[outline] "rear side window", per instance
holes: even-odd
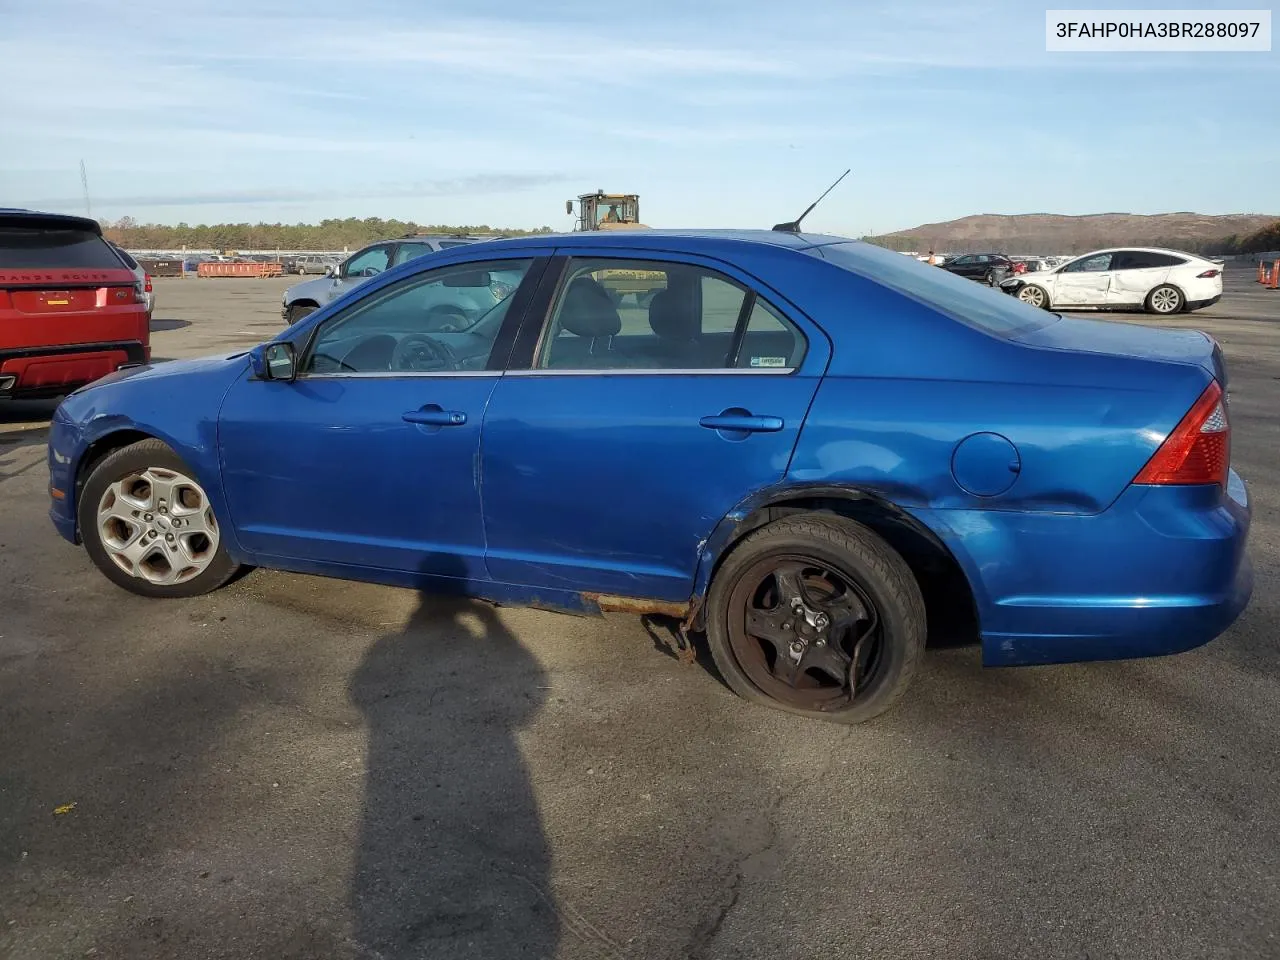
[[[1016,298],[981,285],[945,270],[937,269],[900,254],[861,242],[854,241],[821,246],[814,251],[826,260],[851,272],[918,301],[943,314],[989,334],[1009,338],[1044,326],[1053,320],[1053,315],[1023,303]]]
[[[1113,269],[1121,270],[1130,269],[1162,268],[1187,263],[1185,259],[1171,255],[1161,253],[1144,251],[1121,251],[1115,255]]]
[[[16,226],[0,226],[0,268],[57,268],[122,269],[122,261],[101,237],[92,232],[72,229],[47,229]]]
[[[789,370],[799,366],[807,350],[803,334],[751,291],[728,277],[701,266],[652,260],[573,258],[563,280],[535,362],[536,369],[614,371],[756,369]]]

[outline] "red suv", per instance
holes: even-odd
[[[122,368],[150,362],[149,322],[142,285],[103,237],[99,223],[87,218],[14,209],[0,209],[0,398],[55,397]]]

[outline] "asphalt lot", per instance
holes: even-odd
[[[1280,293],[1259,290],[1246,266],[1229,271],[1224,301],[1173,323],[1209,330],[1223,343],[1230,366],[1235,465],[1251,485],[1256,585],[1252,607],[1225,637],[1173,659],[983,671],[976,647],[933,649],[905,702],[872,724],[846,729],[745,705],[702,667],[678,664],[634,618],[583,619],[420,596],[408,591],[259,571],[210,596],[189,601],[151,602],[115,589],[46,520],[45,421],[50,405],[0,405],[0,958],[199,958],[606,957],[1273,958],[1280,955],[1280,771],[1275,712],[1280,703]],[[154,356],[179,357],[250,345],[280,329],[278,297],[288,280],[158,280]]]

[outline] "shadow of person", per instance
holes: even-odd
[[[367,956],[383,958],[452,958],[549,957],[555,953],[560,924],[549,885],[550,856],[530,781],[515,734],[534,715],[544,699],[544,671],[507,630],[492,607],[471,600],[422,594],[404,629],[375,641],[350,683],[350,696],[365,716],[368,732],[366,787],[351,893],[356,942]]]

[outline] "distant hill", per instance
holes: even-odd
[[[1108,246],[1127,245],[1162,246],[1197,252],[1224,252],[1223,245],[1233,236],[1240,239],[1280,222],[1280,215],[1244,214],[1214,215],[1181,212],[1155,215],[1112,213],[1073,216],[1039,213],[1016,215],[981,214],[940,223],[932,223],[867,239],[894,249],[958,253],[996,251],[1019,254],[1072,254]]]

